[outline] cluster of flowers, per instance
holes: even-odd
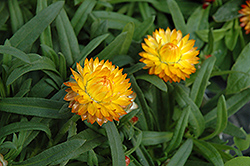
[[[100,61],[97,57],[94,61],[91,57],[90,61],[86,58],[83,69],[79,63],[77,65],[77,72],[71,69],[74,81],[63,83],[69,87],[66,91],[68,92],[64,98],[65,101],[70,101],[69,108],[72,108],[72,112],[81,116],[82,120],[86,120],[92,124],[96,121],[100,126],[104,123],[115,120],[118,121],[121,116],[138,107],[137,106],[134,101],[136,95],[131,89],[129,79],[126,78],[128,74],[123,74],[123,69],[120,69],[107,60],[106,63],[104,60]],[[139,60],[147,65],[143,69],[149,69],[149,74],[154,74],[158,76],[166,82],[179,82],[187,78],[196,71],[195,64],[199,63],[197,55],[199,54],[199,50],[194,46],[195,42],[193,39],[189,40],[189,34],[183,37],[180,30],[171,30],[168,28],[165,30],[161,29],[154,31],[152,36],[149,35],[144,39],[145,43],[142,43],[143,52],[139,53],[142,58]],[[243,9],[238,12],[244,15],[240,18],[241,26],[245,28],[247,35],[250,31],[250,0],[246,1],[247,5],[242,5]],[[215,2],[211,0],[206,2],[212,3]]]
[[[100,125],[109,121],[117,120],[118,121],[121,116],[138,107],[137,106],[134,101],[136,96],[131,89],[129,79],[126,79],[127,75],[122,73],[124,69],[120,69],[107,60],[106,63],[104,60],[100,61],[97,57],[94,61],[91,57],[91,60],[85,59],[84,65],[83,69],[79,63],[77,63],[77,72],[71,69],[74,81],[63,83],[70,88],[66,89],[67,93],[63,99],[70,102],[69,107],[72,108],[72,112],[81,116],[82,120],[86,120],[92,124],[96,122]],[[197,56],[199,52],[194,46],[195,40],[189,40],[189,35],[182,37],[181,31],[171,30],[168,27],[167,30],[160,29],[155,31],[152,36],[144,39],[145,43],[141,44],[144,51],[139,54],[142,58],[139,60],[147,65],[143,69],[149,69],[149,74],[153,74],[157,75],[165,81],[175,82],[179,82],[188,78],[190,74],[196,71],[194,64],[197,64],[199,59]]]

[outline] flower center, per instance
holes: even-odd
[[[112,96],[113,93],[112,88],[112,84],[110,80],[107,76],[102,76],[100,77],[96,77],[88,81],[86,85],[86,91],[85,91],[94,102],[99,103],[103,102],[104,99],[110,96]]]
[[[159,57],[161,62],[164,63],[168,64],[172,64],[176,63],[180,60],[181,56],[180,50],[178,46],[172,43],[168,43],[164,45],[160,48],[159,53]]]

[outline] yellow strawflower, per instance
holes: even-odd
[[[77,114],[81,116],[82,120],[87,120],[92,124],[96,121],[100,125],[108,121],[112,121],[114,120],[119,121],[119,117],[126,114],[126,109],[132,107],[133,101],[135,97],[130,97],[133,92],[130,88],[131,84],[129,83],[129,79],[125,79],[127,75],[122,73],[123,69],[120,69],[108,61],[104,62],[104,60],[100,61],[97,57],[94,61],[92,58],[90,60],[86,59],[84,63],[83,69],[79,63],[77,63],[77,67],[78,73],[71,69],[73,76],[74,82],[68,82],[64,83],[66,86],[71,87],[66,90],[68,92],[65,96],[63,100],[70,101],[69,108],[72,108],[72,112]]]
[[[142,43],[142,47],[144,50],[144,52],[140,52],[139,54],[142,58],[139,60],[147,65],[143,69],[149,69],[149,74],[153,74],[157,75],[161,78],[166,82],[169,81],[180,82],[181,78],[183,80],[190,77],[189,75],[197,70],[193,64],[197,64],[199,59],[197,56],[199,52],[196,47],[194,47],[195,40],[189,40],[189,34],[182,38],[182,33],[180,30],[176,31],[175,29],[171,31],[168,27],[165,32],[162,28],[153,32],[153,36],[148,35],[147,38],[144,39],[145,43]]]
[[[246,3],[247,5],[244,4],[240,6],[243,8],[240,10],[239,9],[239,13],[243,15],[240,19],[240,22],[243,22],[239,25],[242,27],[245,27],[246,34],[250,33],[250,0],[247,0]]]

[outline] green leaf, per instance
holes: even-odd
[[[146,33],[151,26],[152,26],[155,19],[155,16],[152,16],[146,19],[140,24],[135,28],[133,39],[137,41],[139,41]]]
[[[224,96],[222,95],[219,99],[217,107],[217,119],[215,131],[211,134],[201,139],[204,140],[209,139],[214,137],[215,136],[219,134],[226,128],[228,120],[227,112],[226,103]]]
[[[166,92],[168,91],[167,86],[164,81],[157,76],[155,75],[150,75],[146,74],[148,75],[140,75],[135,78],[137,79],[141,79],[149,82],[154,85],[161,90],[165,92]]]
[[[48,45],[42,44],[41,43],[41,47],[44,52],[45,52],[45,56],[51,59],[54,63],[57,68],[59,67],[59,60],[58,56],[54,50],[50,47]]]
[[[175,90],[174,92],[176,99],[177,103],[183,108],[188,106],[189,104],[191,107],[191,109],[189,118],[189,122],[192,128],[191,128],[194,133],[195,136],[198,137],[201,135],[205,128],[205,123],[204,118],[196,104],[193,101],[188,95],[183,88],[179,85],[177,86],[175,86]]]
[[[174,22],[174,24],[177,30],[181,30],[182,34],[185,35],[188,33],[184,18],[177,3],[176,4],[175,0],[167,0],[168,7],[170,11],[172,18]]]
[[[203,96],[205,92],[206,88],[208,84],[208,81],[209,79],[214,66],[216,60],[217,59],[213,56],[204,61],[204,62],[201,67],[201,68],[198,73],[194,82],[190,93],[190,97],[195,103],[199,108],[201,104],[203,99]]]
[[[63,53],[59,53],[60,58],[59,59],[59,72],[62,77],[63,80],[66,80],[67,74],[66,61],[64,57],[65,56],[61,54]]]
[[[119,56],[115,56],[112,61],[113,64],[117,66],[122,67],[126,65],[133,64],[134,63],[134,59],[130,56],[126,55],[117,55]]]
[[[249,166],[250,161],[250,157],[242,156],[241,157],[237,157],[231,160],[226,162],[225,165],[226,166]]]
[[[89,14],[90,14],[96,3],[96,1],[94,0],[85,0],[79,7],[76,11],[72,19],[71,20],[72,28],[73,26],[76,35],[78,35],[83,26],[86,21]]]
[[[119,55],[120,51],[127,36],[127,32],[123,32],[115,38],[107,47],[96,56],[97,57],[101,60],[104,59],[104,60],[111,59],[116,55]]]
[[[246,139],[246,135],[244,131],[230,122],[229,121],[226,127],[223,132],[224,133],[230,135],[234,137],[237,137],[242,139]]]
[[[247,134],[247,135],[246,139],[243,139],[236,137],[233,138],[235,144],[240,151],[243,151],[248,149],[250,145],[250,134]]]
[[[132,148],[124,153],[125,155],[126,156],[131,155],[134,151],[138,149],[142,142],[142,136],[143,138],[141,130],[138,135],[137,133],[136,142],[132,145],[134,145],[133,148]],[[133,140],[135,139],[134,137]]]
[[[41,123],[33,122],[27,122],[23,121],[25,122],[18,122],[12,123],[1,128],[0,133],[0,139],[10,134],[17,132],[31,130],[38,130],[43,131],[49,136],[47,137],[51,137],[51,133],[49,128],[48,126]]]
[[[74,123],[81,118],[80,117],[79,115],[75,115],[71,117],[68,121],[63,124],[63,126],[62,126],[57,134],[54,139],[54,144],[57,144],[63,136],[69,129],[72,123]]]
[[[5,141],[4,143],[0,144],[0,149],[5,149],[3,148],[8,149],[13,149],[17,150],[17,146],[15,145],[16,144],[10,141]]]
[[[8,10],[6,6],[6,3],[2,1],[0,3],[0,28],[3,26],[8,19],[9,18],[9,14]]]
[[[34,157],[28,159],[22,162],[17,163],[13,163],[14,166],[17,165],[35,166],[39,165],[40,166],[54,165],[52,164],[59,161],[62,161],[60,162],[70,159],[69,156],[73,153],[81,146],[86,142],[86,140],[80,139],[76,139],[74,140],[70,140],[52,147],[42,152]]]
[[[119,53],[121,55],[125,55],[127,54],[132,41],[133,33],[134,35],[135,26],[133,22],[131,22],[127,24],[126,25],[123,30],[122,32],[127,32],[126,38],[125,38]]]
[[[28,93],[30,91],[31,87],[32,79],[30,78],[26,80],[25,80],[21,86],[19,91],[18,92],[15,96],[16,97],[22,97]]]
[[[107,138],[102,135],[101,135],[89,128],[83,131],[82,131],[76,135],[69,139],[71,140],[75,140],[82,139],[80,140],[85,140],[87,141],[72,154],[71,155],[72,157],[70,158],[77,158],[79,155],[84,153],[95,148],[96,147],[104,143],[104,141],[108,141],[105,139]],[[58,163],[53,163],[56,164]]]
[[[5,98],[1,99],[0,106],[0,111],[19,114],[24,115],[36,116],[41,117],[48,118],[63,119],[68,117],[69,113],[58,113],[61,108],[65,103],[65,102],[53,100],[46,99],[40,98],[31,98],[25,97],[23,98]]]
[[[221,40],[225,35],[227,31],[227,29],[215,29],[217,30],[213,30],[214,42]],[[208,42],[209,38],[209,29],[205,29],[203,30],[197,30],[196,33],[200,39],[204,41],[204,42]]]
[[[250,90],[250,89],[246,89],[240,93],[238,93],[234,95],[228,99],[227,98],[226,104],[228,112],[228,117],[229,117],[235,113],[250,100],[250,94],[249,96]],[[204,116],[206,124],[206,127],[211,126],[212,126],[216,123],[215,122],[217,115],[217,107],[216,107]]]
[[[112,159],[112,165],[115,166],[125,166],[125,158],[124,151],[123,151],[121,139],[117,129],[114,123],[115,122],[109,122],[105,124],[104,127],[106,130],[108,138],[111,151]]]
[[[48,27],[42,32],[40,36],[40,40],[41,44],[47,45],[48,46],[52,48],[53,47],[52,40],[51,29],[49,24]],[[36,13],[39,13],[40,12],[47,7],[47,1],[42,0],[38,0],[37,3]]]
[[[190,110],[190,106],[189,106],[185,108],[182,113],[176,124],[172,139],[171,140],[167,147],[166,151],[167,153],[171,151],[172,150],[173,150],[179,146],[183,138],[184,133],[188,123],[189,116],[191,111]]]
[[[239,0],[235,1],[236,0],[231,0],[229,1],[219,8],[213,16],[214,20],[217,22],[226,22],[231,20],[235,18],[237,18],[241,15],[237,12],[240,10],[240,6],[243,2],[243,0]]]
[[[200,30],[207,29],[209,28],[209,24],[208,19],[209,15],[210,7],[207,7],[205,10],[201,7],[203,6],[199,6],[192,14],[188,19],[187,22],[187,27],[188,31],[190,34],[190,38],[194,39],[195,41],[195,46],[197,46],[199,50],[199,48],[201,48],[204,43],[196,34],[195,31]]]
[[[79,64],[83,64],[84,61],[87,56],[97,47],[110,35],[108,34],[104,34],[102,35],[97,37],[90,41],[87,46],[84,47],[81,51],[79,57],[77,61],[81,63]]]
[[[21,26],[23,26],[24,22],[24,21],[21,9],[20,8],[19,4],[17,0],[9,0],[8,3],[9,10],[10,14],[11,26],[13,35]]]
[[[239,25],[238,19],[239,18],[235,19],[234,24],[235,25],[231,27],[227,33],[226,31],[225,39],[225,43],[227,47],[230,51],[234,51],[233,50],[235,47],[238,40],[239,35],[241,30],[241,27]]]
[[[137,83],[135,77],[132,75],[129,76],[132,86],[133,90],[136,92],[137,96],[136,100],[138,100],[137,104],[141,106],[141,108],[142,108],[140,112],[142,112],[141,116],[139,116],[140,121],[139,122],[141,125],[142,130],[148,130],[150,129],[152,125],[152,121],[150,112],[149,107],[147,103],[144,95],[141,89]]]
[[[141,63],[140,62],[135,64],[129,68],[125,68],[124,71],[129,74],[132,74],[142,69],[142,68],[147,64]]]
[[[20,77],[25,74],[31,71],[42,70],[50,70],[56,73],[58,73],[59,72],[55,69],[55,65],[54,64],[49,58],[40,56],[35,54],[31,55],[30,54],[30,58],[32,58],[32,63],[28,64],[25,65],[14,69],[10,74],[7,79],[6,84],[9,85],[11,84]]]
[[[240,73],[233,73],[229,74],[227,85],[227,87],[226,89],[228,94],[236,93],[241,91],[250,87],[250,64],[249,66],[250,60],[250,56],[249,58],[250,50],[250,43],[248,44],[247,44],[241,52],[239,56],[236,61],[231,70],[233,71],[237,71]]]
[[[206,55],[211,55],[213,51],[214,42],[213,29],[214,28],[210,28],[209,30],[208,39],[208,43],[207,48],[205,52]]]
[[[140,22],[136,19],[125,15],[113,12],[101,11],[93,11],[92,13],[96,18],[100,18],[102,20],[108,20],[108,27],[112,29],[123,29],[127,23],[128,24],[129,22],[133,22],[135,23],[135,27],[137,27],[137,26]]]
[[[142,131],[142,144],[145,146],[155,145],[160,144],[165,142],[169,142],[172,138],[173,134],[172,132],[165,132],[149,131]]]
[[[209,143],[204,141],[198,140],[193,139],[193,141],[197,148],[201,151],[202,155],[205,155],[203,156],[207,158],[206,159],[210,161],[216,166],[223,166],[224,164],[224,163],[219,152]]]
[[[31,63],[30,60],[29,56],[20,50],[14,47],[8,46],[0,46],[0,53],[2,54],[6,54],[11,55],[27,63]]]
[[[78,41],[72,26],[66,13],[64,9],[62,9],[60,13],[56,19],[56,26],[58,33],[59,42],[60,46],[62,52],[65,57],[67,64],[67,66],[71,66],[77,59],[80,53]]]
[[[60,1],[58,2],[56,2],[46,8],[39,13],[23,26],[11,37],[10,42],[12,46],[24,51],[33,44],[40,35],[44,30],[56,17],[58,15],[64,4],[64,2]]]
[[[193,147],[193,143],[192,139],[187,139],[189,140],[186,140],[184,144],[181,146],[170,160],[168,164],[166,165],[171,166],[183,166],[185,163],[187,159],[191,153]]]
[[[97,165],[98,165],[98,159],[96,153],[95,154],[94,150],[90,150],[89,152],[88,150],[88,156],[87,161],[88,165],[92,166]]]

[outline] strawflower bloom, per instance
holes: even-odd
[[[240,25],[241,27],[245,27],[246,34],[249,34],[250,32],[250,0],[247,0],[246,3],[247,5],[244,4],[240,6],[243,8],[240,10],[239,9],[239,13],[243,15],[240,19],[241,24]]]
[[[149,69],[149,74],[153,74],[157,75],[161,78],[166,82],[168,81],[173,82],[180,82],[180,80],[184,80],[191,76],[188,76],[196,71],[194,64],[197,64],[199,59],[197,56],[199,52],[196,47],[194,47],[195,40],[189,40],[189,34],[182,38],[182,33],[179,29],[177,32],[175,28],[172,32],[168,27],[165,32],[162,28],[153,32],[153,36],[148,35],[147,38],[144,39],[145,43],[142,43],[142,47],[144,50],[144,52],[140,52],[139,54],[142,58],[139,60],[147,65],[143,69]]]
[[[63,83],[70,88],[66,89],[67,93],[63,100],[70,101],[69,108],[72,108],[72,112],[77,114],[81,116],[82,120],[86,120],[92,124],[96,121],[100,125],[108,121],[112,121],[114,120],[119,121],[119,117],[126,114],[126,110],[130,108],[133,104],[134,97],[131,97],[133,92],[130,88],[131,84],[129,83],[129,79],[125,79],[127,75],[122,73],[123,69],[120,69],[108,61],[104,62],[104,60],[100,61],[97,57],[94,61],[92,58],[90,60],[86,59],[85,60],[83,69],[79,63],[77,63],[77,67],[78,73],[71,69],[73,76],[74,81]]]

